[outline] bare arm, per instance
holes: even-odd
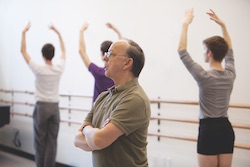
[[[84,63],[87,68],[89,68],[89,66],[91,63],[91,61],[90,61],[88,56],[87,56],[85,43],[84,38],[84,31],[88,28],[89,24],[88,23],[84,23],[81,29],[80,30],[80,35],[79,40],[80,38],[79,43],[79,52]]]
[[[186,10],[184,20],[182,26],[181,34],[179,43],[178,50],[179,51],[183,50],[187,48],[187,36],[188,28],[189,24],[192,22],[194,16],[193,15],[193,8],[191,9]]]
[[[89,122],[84,122],[80,127],[77,132],[76,136],[75,137],[74,143],[75,147],[77,147],[83,149],[85,151],[93,151],[93,149],[89,147],[89,146],[86,142],[85,136],[84,135],[82,131],[84,126],[85,127],[87,125],[91,125],[91,123]]]
[[[225,39],[229,47],[229,49],[232,49],[232,45],[230,36],[227,30],[225,23],[218,17],[214,11],[210,9],[210,10],[211,11],[206,13],[210,16],[210,19],[214,21],[221,26],[224,39]]]
[[[96,150],[100,150],[107,147],[113,143],[117,138],[124,134],[124,133],[122,130],[112,123],[108,121],[108,122],[106,121],[104,126],[102,129],[96,128],[91,127],[93,126],[87,126],[83,129],[83,133],[85,136],[86,141],[89,146],[93,149]]]
[[[61,49],[62,54],[61,52],[61,59],[65,59],[66,58],[65,47],[62,37],[60,33],[53,24],[52,26],[51,24],[50,29],[52,30],[58,35]]]
[[[30,63],[29,62],[31,58],[27,52],[26,47],[26,33],[29,29],[31,25],[30,22],[26,25],[26,26],[22,32],[21,48],[21,52],[26,62],[26,63]]]
[[[82,131],[78,131],[75,137],[74,143],[75,147],[81,148],[82,150],[87,151],[93,151],[93,149],[89,147],[87,143],[86,142],[85,136],[83,135]]]
[[[107,22],[106,26],[114,31],[117,35],[120,40],[122,37],[122,35],[118,28],[113,25],[114,24],[108,23]]]

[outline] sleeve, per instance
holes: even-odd
[[[225,69],[231,72],[232,75],[236,76],[235,68],[234,61],[233,50],[231,49],[229,49],[228,52],[225,57]]]
[[[65,59],[60,59],[60,60],[57,66],[58,67],[60,71],[64,71],[65,65]]]
[[[93,124],[93,117],[94,113],[96,110],[98,104],[101,104],[101,101],[105,99],[105,98],[108,94],[107,90],[106,92],[102,92],[98,97],[93,104],[91,109],[90,111],[85,118],[85,120],[83,121],[91,122],[94,127],[95,127]]]
[[[150,117],[147,112],[147,110],[145,102],[139,95],[127,95],[126,98],[125,96],[112,113],[111,118],[111,122],[121,129],[126,135],[128,135],[132,132],[135,131],[143,126],[147,125],[149,121],[149,117]]]
[[[99,76],[104,76],[102,75],[106,72],[105,71],[103,67],[98,67],[96,64],[92,63],[89,65],[89,70],[92,74],[94,77]]]
[[[193,61],[193,60],[189,54],[186,50],[183,50],[179,52],[179,54],[180,58],[187,69],[193,77],[197,82],[200,82],[201,79],[204,78],[207,73],[200,65]]]
[[[34,60],[31,59],[29,62],[29,64],[28,64],[30,68],[34,74],[37,74],[41,67],[41,66],[37,64]]]
[[[85,120],[83,121],[90,122],[92,123],[93,115],[94,108],[92,108],[85,118]]]

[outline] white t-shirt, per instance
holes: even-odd
[[[35,92],[35,96],[37,101],[50,102],[59,102],[59,84],[62,72],[63,72],[65,64],[65,60],[64,59],[60,59],[60,61],[58,65],[51,65],[53,66],[47,65],[39,65],[34,61],[31,59],[29,62],[29,66],[34,73],[36,77],[35,82],[36,91]]]

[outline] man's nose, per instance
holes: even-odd
[[[109,59],[106,54],[103,56],[103,59],[106,63]]]

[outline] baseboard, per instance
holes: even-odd
[[[16,149],[12,147],[10,147],[0,144],[0,150],[5,152],[19,156],[30,160],[34,161],[34,155],[23,151],[21,150]],[[72,166],[71,166],[57,162],[56,163],[56,167],[74,167]]]

